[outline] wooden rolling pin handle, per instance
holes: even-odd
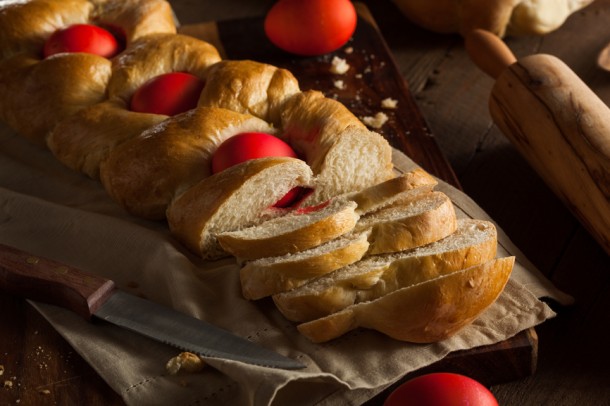
[[[481,30],[474,30],[464,36],[466,49],[473,62],[484,72],[496,80],[490,96],[490,113],[494,122],[544,180],[547,184],[589,231],[606,252],[610,255],[610,110],[578,76],[558,58],[549,55],[535,54],[517,60],[504,41],[492,33]]]
[[[505,69],[517,61],[516,57],[502,39],[490,32],[482,29],[475,29],[464,35],[464,40],[465,48],[473,62],[484,72],[496,80]]]

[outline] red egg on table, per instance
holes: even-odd
[[[414,378],[402,384],[389,395],[383,406],[498,406],[498,402],[494,396],[487,388],[477,381],[464,375],[452,373],[431,373]]]
[[[109,59],[121,51],[121,46],[115,37],[107,30],[98,26],[87,24],[75,24],[63,29],[55,31],[46,41],[43,50],[43,54],[45,58],[58,53],[73,53],[80,52],[98,55]]]
[[[131,110],[137,112],[160,114],[171,116],[187,111],[196,107],[199,99],[200,94],[205,85],[204,81],[198,77],[189,73],[183,72],[170,72],[156,77],[148,81],[137,90],[132,97],[130,105]]]
[[[322,55],[336,50],[345,44],[351,37],[355,30],[357,22],[357,14],[353,4],[350,0],[279,0],[267,13],[264,24],[265,33],[271,42],[278,47],[288,52],[300,55],[309,56]]]

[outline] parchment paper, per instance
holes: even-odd
[[[237,265],[230,259],[209,263],[197,259],[169,235],[166,223],[139,220],[128,215],[108,197],[99,183],[65,168],[47,151],[29,144],[3,125],[0,129],[0,242],[43,256],[49,257],[115,280],[121,288],[215,324],[261,345],[305,363],[307,368],[298,372],[252,366],[236,362],[208,359],[209,366],[199,373],[170,376],[165,369],[166,361],[179,353],[176,349],[102,322],[88,323],[68,311],[47,305],[35,304],[38,310],[129,405],[196,405],[205,404],[260,405],[275,404],[308,405],[359,404],[369,399],[409,372],[433,363],[454,351],[502,341],[553,316],[553,311],[537,298],[547,296],[567,305],[572,299],[554,288],[524,257],[500,230],[499,255],[516,255],[518,260],[511,279],[501,297],[481,317],[455,337],[436,344],[418,345],[399,342],[372,331],[357,330],[326,344],[314,345],[298,334],[294,324],[283,318],[269,300],[251,302],[241,298]],[[439,188],[453,199],[459,215],[485,219],[489,218],[471,199],[442,181]],[[415,165],[407,158],[396,151],[396,166],[405,170]]]

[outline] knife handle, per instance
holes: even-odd
[[[88,320],[106,300],[115,288],[114,282],[79,270],[53,260],[33,255],[9,246],[0,244],[0,291],[10,294],[63,307],[72,311]]]

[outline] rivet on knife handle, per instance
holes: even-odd
[[[88,274],[66,265],[44,258],[25,253],[14,248],[0,244],[0,290],[12,294],[22,296],[26,298],[59,306],[69,309],[89,320],[115,288],[114,282],[94,275]]]

